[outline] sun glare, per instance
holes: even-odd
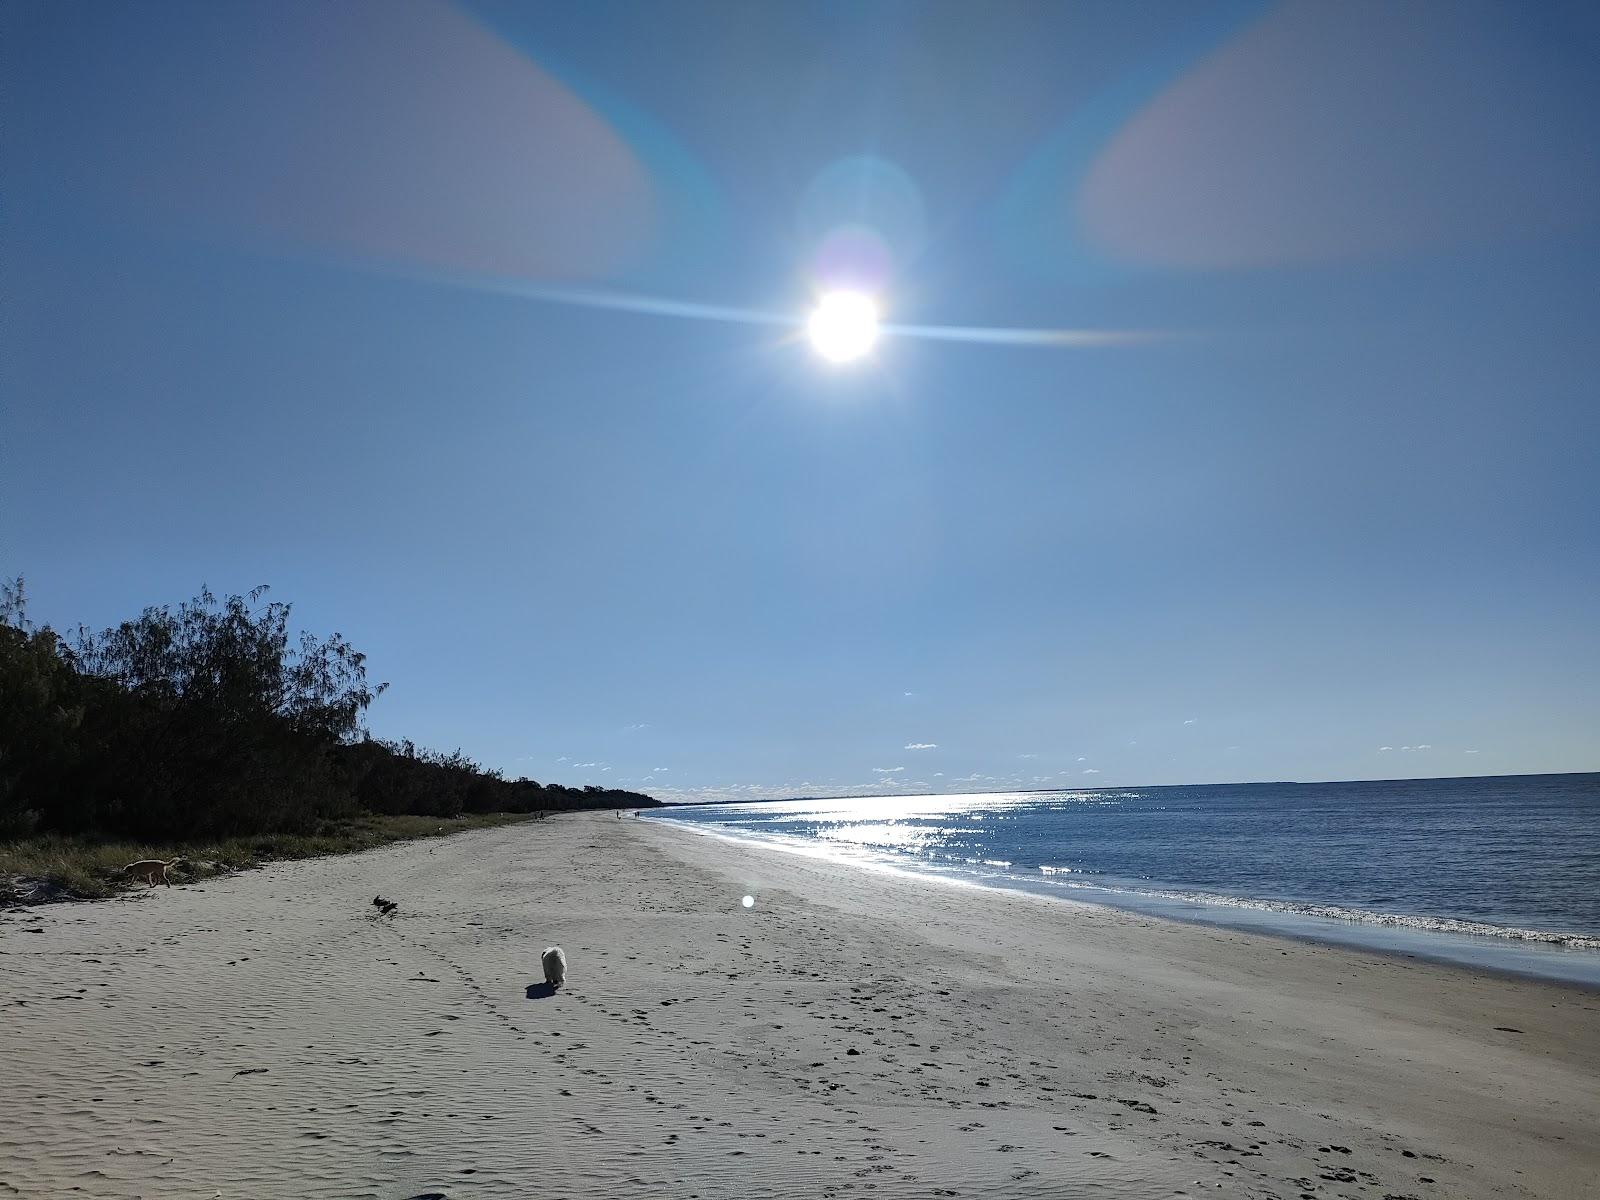
[[[875,300],[860,292],[836,291],[823,295],[808,321],[808,334],[814,349],[828,361],[842,363],[859,359],[871,351],[877,339],[879,314]]]

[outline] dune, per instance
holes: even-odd
[[[0,913],[0,1043],[9,1093],[0,1135],[0,1195],[116,1197],[788,1197],[911,1196],[1572,1197],[1600,1195],[1600,995],[1584,989],[1147,918],[1108,909],[937,883],[733,844],[658,823],[599,814],[482,831],[89,903]],[[570,963],[564,988],[544,988],[539,952],[560,943]]]

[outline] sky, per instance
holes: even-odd
[[[0,131],[0,574],[26,576],[36,622],[107,625],[150,605],[268,585],[305,629],[349,637],[389,688],[368,713],[373,734],[464,753],[516,777],[636,788],[670,799],[1600,770],[1600,18],[1583,3],[722,3],[311,2],[91,5],[13,1],[0,9],[7,117]],[[817,296],[838,285],[872,293],[887,324],[870,356],[844,365],[819,358],[802,332]]]

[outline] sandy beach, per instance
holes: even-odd
[[[1600,1196],[1600,993],[1153,919],[1118,911],[937,883],[743,846],[646,821],[604,813],[309,861],[97,904],[61,905],[0,915],[0,1049],[9,1094],[0,1135],[0,1194],[36,1197],[714,1197],[933,1196],[1544,1197]],[[553,997],[538,989],[540,949],[559,942],[571,960],[569,985]],[[370,903],[378,892],[400,904],[386,919]]]

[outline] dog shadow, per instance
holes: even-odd
[[[540,982],[527,985],[525,996],[529,999],[543,999],[553,997],[558,993],[555,986],[549,983]]]

